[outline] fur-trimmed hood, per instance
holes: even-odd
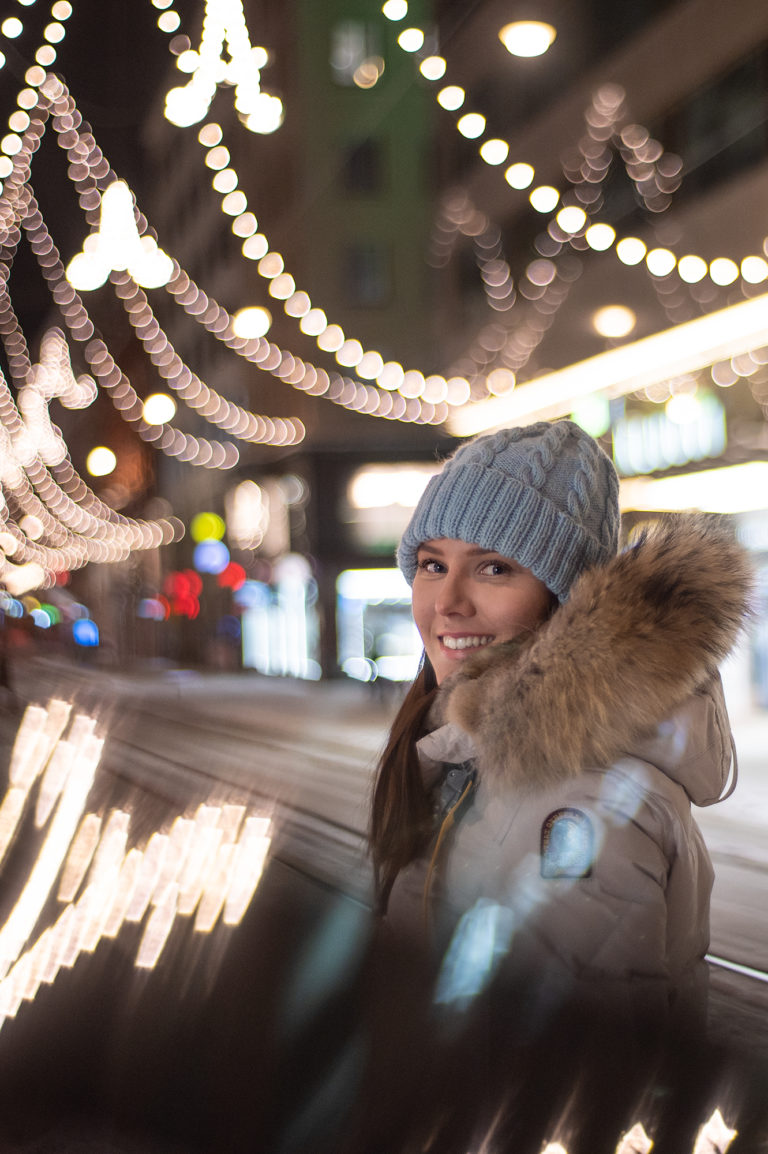
[[[746,554],[721,518],[692,514],[663,517],[641,532],[635,542],[606,565],[586,572],[573,586],[569,600],[531,638],[488,647],[471,657],[441,686],[432,718],[439,724],[452,723],[471,736],[482,775],[489,785],[548,787],[575,776],[586,767],[607,767],[626,754],[642,755],[643,746],[658,746],[658,727],[716,674],[717,667],[732,649],[749,613],[753,574]],[[712,797],[697,797],[687,782],[682,782],[694,800],[705,804]]]

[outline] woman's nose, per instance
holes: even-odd
[[[460,575],[451,575],[450,573],[445,575],[436,594],[435,607],[438,615],[445,616],[456,614],[467,616],[474,612],[466,580]]]

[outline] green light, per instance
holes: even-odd
[[[593,437],[601,437],[610,427],[610,413],[609,400],[602,394],[593,394],[582,399],[571,414],[571,419]]]

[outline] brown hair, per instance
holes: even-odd
[[[377,912],[384,914],[392,885],[398,873],[421,852],[429,839],[431,828],[431,807],[429,797],[422,780],[415,742],[425,733],[426,718],[437,691],[437,681],[431,664],[425,654],[419,673],[407,693],[391,727],[387,743],[379,761],[373,796],[369,836],[370,848],[373,861]]]

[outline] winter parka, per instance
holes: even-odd
[[[690,807],[718,801],[732,772],[732,740],[717,667],[734,645],[749,609],[751,574],[745,553],[717,518],[689,515],[662,519],[606,566],[586,572],[573,587],[570,598],[530,639],[491,646],[472,655],[440,689],[430,717],[431,731],[418,743],[422,774],[434,800],[436,835],[427,853],[398,874],[389,900],[388,919],[402,933],[428,922],[443,952],[437,1000],[461,1001],[479,992],[502,966],[535,976],[542,988],[643,1002],[650,1014],[696,1004],[705,981],[713,868]]]

